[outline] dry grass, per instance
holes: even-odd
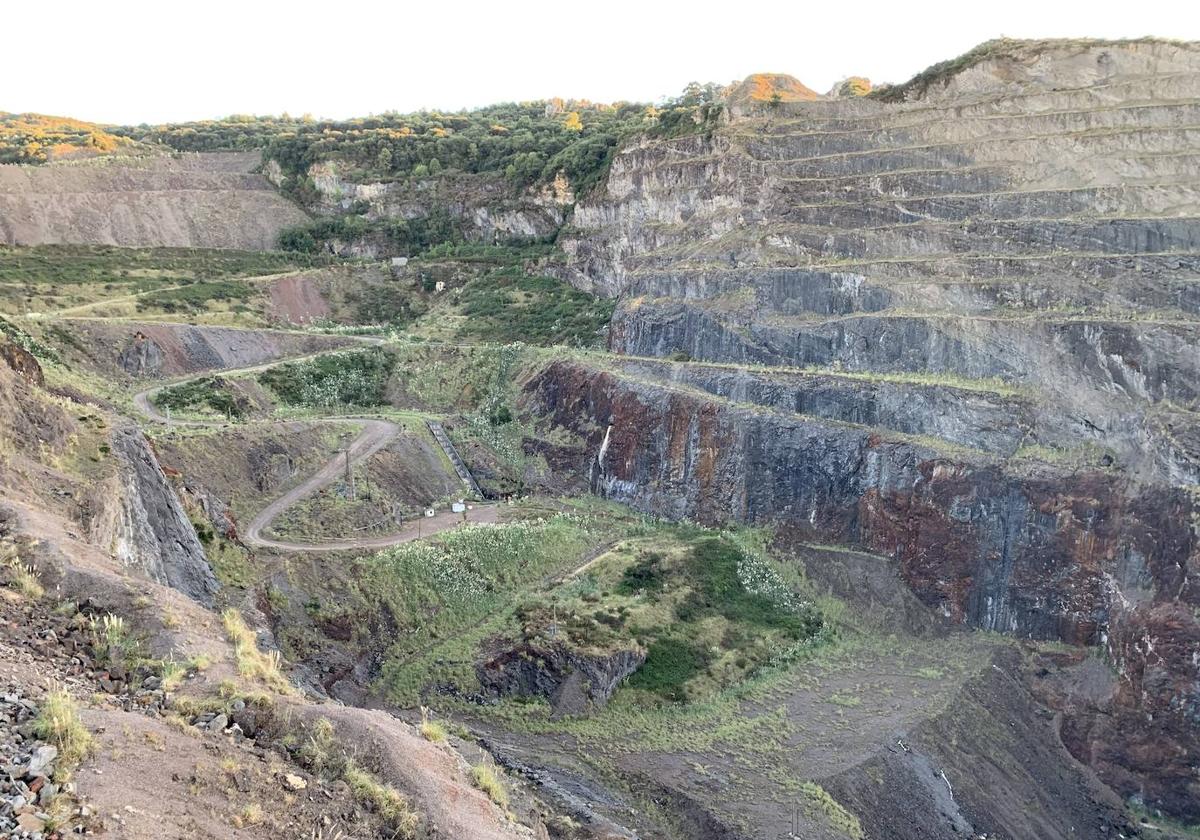
[[[60,778],[64,776],[90,754],[94,746],[91,734],[80,720],[77,704],[72,696],[62,689],[57,689],[46,695],[42,702],[34,724],[34,733],[38,738],[56,746],[59,751],[59,765],[55,775]]]
[[[350,787],[355,797],[376,812],[394,832],[395,838],[415,838],[419,823],[419,816],[411,808],[406,798],[395,789],[378,781],[374,776],[351,762],[349,762],[342,774],[342,778]]]
[[[40,583],[32,566],[21,562],[15,546],[6,543],[0,546],[0,566],[8,569],[9,585],[14,591],[24,598],[32,600],[40,599],[44,594],[44,590]]]
[[[257,803],[252,802],[243,807],[240,813],[233,818],[234,825],[239,828],[258,825],[264,821],[265,817],[262,807]]]
[[[490,765],[482,764],[472,768],[472,781],[480,790],[484,791],[495,804],[502,809],[507,810],[509,803],[508,793],[498,772]]]
[[[429,708],[422,706],[421,709],[422,721],[419,726],[419,730],[422,736],[427,740],[433,743],[443,743],[447,741],[448,733],[445,727],[440,723],[431,719]]]
[[[245,677],[257,680],[281,694],[291,694],[296,691],[281,671],[281,656],[277,651],[263,652],[257,646],[255,634],[246,624],[239,612],[233,608],[228,608],[221,614],[227,636],[234,646],[234,653],[239,673]]]
[[[168,692],[178,690],[187,672],[186,668],[173,660],[162,663],[160,676],[162,689]]]

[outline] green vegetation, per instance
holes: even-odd
[[[7,319],[0,317],[0,333],[10,341],[28,352],[40,360],[53,362],[59,360],[58,353],[50,346],[36,339],[27,332]]]
[[[238,672],[243,676],[260,682],[280,694],[291,694],[295,691],[281,670],[281,657],[278,651],[264,652],[259,650],[255,633],[248,627],[240,613],[234,608],[228,608],[222,614],[222,621],[228,638],[234,647],[234,654]]]
[[[178,248],[125,248],[84,245],[45,245],[41,246],[0,246],[0,284],[110,284],[129,285],[152,278],[165,284],[279,273],[314,265],[312,258],[285,253]]]
[[[153,397],[153,402],[159,409],[177,412],[190,412],[211,413],[225,418],[243,419],[249,411],[250,405],[247,399],[234,391],[233,386],[226,380],[220,377],[203,377],[161,389]]]
[[[32,600],[40,599],[44,595],[44,590],[32,566],[23,562],[15,545],[6,540],[0,543],[0,572],[4,572],[7,579],[5,583],[13,589],[19,596]]]
[[[318,218],[308,224],[283,230],[279,237],[279,247],[284,251],[310,253],[324,251],[333,240],[350,241],[373,235],[388,244],[391,249],[406,255],[415,255],[439,244],[460,242],[463,238],[460,230],[446,209],[438,207],[427,215],[410,219],[381,219],[371,220],[359,215]]]
[[[809,781],[802,784],[801,789],[806,798],[808,811],[822,816],[831,828],[851,840],[862,840],[866,836],[859,819],[840,804],[823,788],[815,782]]]
[[[395,357],[382,348],[325,354],[309,360],[280,365],[269,369],[259,375],[259,381],[271,389],[284,403],[294,406],[329,408],[336,406],[377,406],[385,403],[384,389],[396,363]]]
[[[659,526],[654,537],[629,540],[597,560],[585,577],[526,601],[516,612],[524,639],[556,640],[586,651],[604,652],[636,645],[647,650],[646,662],[628,681],[629,687],[656,695],[645,702],[690,701],[740,682],[765,666],[783,664],[827,641],[830,632],[820,612],[794,594],[766,561],[757,557],[736,538],[681,526]]]
[[[577,563],[596,539],[596,522],[566,513],[541,521],[524,521],[495,526],[472,525],[440,534],[436,540],[405,544],[357,562],[354,592],[318,609],[322,618],[335,617],[355,599],[376,609],[384,607],[405,624],[404,631],[397,633],[380,680],[392,698],[403,705],[416,705],[427,684],[446,681],[469,685],[474,679],[472,663],[479,627],[500,615],[511,615],[512,595],[544,576]]]
[[[407,799],[396,789],[383,783],[348,756],[346,750],[337,744],[333,726],[327,718],[321,717],[313,725],[307,739],[298,749],[297,756],[312,771],[333,778],[339,778],[347,784],[356,800],[378,815],[390,830],[389,836],[397,840],[415,837],[420,823],[419,815],[412,809]]]
[[[383,784],[374,776],[352,762],[348,762],[342,776],[356,799],[367,805],[382,818],[392,831],[395,838],[410,838],[415,837],[419,822],[419,816],[411,808],[406,798],[393,787]]]
[[[316,195],[308,170],[315,163],[336,162],[350,180],[421,180],[458,174],[502,176],[516,187],[548,182],[563,173],[577,195],[591,190],[603,177],[619,143],[639,133],[670,135],[712,130],[720,116],[722,91],[720,86],[692,84],[679,96],[656,106],[632,103],[600,104],[582,100],[560,100],[501,104],[455,113],[434,112],[396,113],[346,120],[236,115],[222,120],[111,129],[115,134],[184,151],[262,148],[265,158],[278,162],[286,178],[284,187],[304,203]]]
[[[34,722],[34,734],[40,739],[58,747],[60,766],[55,775],[58,781],[64,781],[69,772],[91,753],[94,745],[91,734],[83,724],[79,716],[78,707],[73,697],[64,689],[57,689],[50,692],[43,698]]]
[[[506,811],[509,803],[508,794],[498,771],[489,764],[480,764],[472,768],[472,780],[476,787],[485,792],[495,805]]]
[[[518,269],[501,269],[469,282],[460,296],[460,312],[465,318],[458,330],[460,336],[496,343],[520,341],[543,345],[562,344],[577,346],[595,346],[600,342],[603,329],[612,317],[615,302],[578,291],[563,281],[547,277],[526,275]]]
[[[151,292],[139,298],[137,302],[137,311],[161,310],[168,313],[194,313],[202,311],[212,301],[244,301],[251,296],[251,288],[244,283],[236,281],[221,280],[215,281],[194,282],[178,288],[163,289]]]
[[[28,113],[17,114],[0,112],[0,164],[40,164],[51,160],[138,151],[139,146],[128,138],[116,135],[96,124],[73,119]]]
[[[192,315],[219,304],[241,311],[254,289],[237,279],[285,273],[318,264],[327,264],[331,258],[310,255],[173,248],[148,249],[66,245],[62,246],[0,247],[0,311],[15,314],[52,311],[110,303],[122,306],[121,315],[149,312],[175,312]]]

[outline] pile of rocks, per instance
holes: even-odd
[[[34,734],[38,706],[23,694],[20,686],[9,684],[0,692],[0,837],[25,838],[32,840],[51,840],[69,833],[83,833],[87,830],[83,822],[89,815],[86,810],[73,802],[64,810],[55,800],[61,796],[73,797],[74,789],[71,783],[60,785],[53,780],[58,748],[38,740]],[[53,804],[59,805],[55,809],[57,820],[52,822],[50,813]],[[70,816],[64,826],[64,813]]]

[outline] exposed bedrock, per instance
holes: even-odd
[[[556,715],[582,714],[606,704],[620,683],[638,669],[645,661],[645,652],[634,648],[594,654],[572,649],[566,645],[526,640],[515,645],[506,644],[493,651],[476,666],[476,673],[484,690],[499,696],[542,697],[550,701]]]
[[[1189,490],[1162,485],[1139,485],[1115,472],[1039,468],[1020,471],[981,454],[972,456],[864,426],[823,420],[758,406],[746,406],[560,361],[538,374],[526,385],[525,406],[551,430],[567,430],[581,441],[578,469],[589,472],[593,491],[654,514],[715,524],[729,521],[787,525],[817,541],[847,541],[896,558],[905,581],[923,603],[952,622],[1023,636],[1107,647],[1121,682],[1109,701],[1112,714],[1125,714],[1128,727],[1104,756],[1113,770],[1105,775],[1124,793],[1138,793],[1148,771],[1131,745],[1169,732],[1188,745],[1167,755],[1180,775],[1155,798],[1178,812],[1200,813],[1200,801],[1190,793],[1188,752],[1200,747],[1196,724],[1200,698],[1191,661],[1160,662],[1161,646],[1184,651],[1200,629],[1192,609],[1200,603],[1200,592],[1189,582],[1200,562],[1200,539],[1192,528],[1200,506]],[[1176,624],[1154,623],[1159,611],[1176,606]],[[1080,756],[1100,765],[1081,743],[1072,743]]]
[[[696,389],[735,403],[758,405],[812,417],[882,428],[911,435],[930,436],[986,452],[1013,455],[1023,444],[1071,437],[1070,432],[1039,427],[1041,408],[1026,398],[1013,395],[928,384],[762,368],[672,363],[640,359],[621,363],[619,368],[631,378],[669,383]],[[1071,420],[1055,417],[1058,422],[1069,424]]]
[[[114,430],[112,435],[113,447],[121,466],[120,519],[116,537],[116,554],[123,563],[137,568],[156,582],[174,588],[205,606],[211,607],[219,587],[195,530],[144,435],[136,427],[123,427]]]

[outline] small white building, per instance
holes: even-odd
[[[434,508],[427,508],[424,514],[426,518],[431,518],[435,516],[435,512]]]

